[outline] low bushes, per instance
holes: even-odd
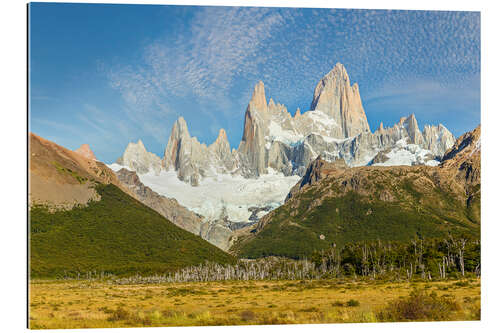
[[[452,320],[454,313],[461,310],[459,305],[453,298],[447,297],[438,297],[436,293],[427,293],[421,290],[413,290],[409,296],[402,299],[391,302],[382,310],[377,313],[376,316],[379,321],[395,322],[400,321],[439,321]]]

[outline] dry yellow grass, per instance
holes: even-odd
[[[376,322],[376,313],[391,301],[406,296],[415,288],[436,292],[438,296],[453,297],[459,305],[459,310],[453,316],[453,320],[471,320],[478,319],[480,308],[480,280],[435,282],[402,283],[356,282],[329,280],[319,281],[242,281],[195,283],[170,283],[150,285],[118,285],[100,281],[31,281],[30,286],[30,327],[35,329],[46,328],[85,328],[108,327],[222,325],[275,324],[365,322]],[[359,301],[359,305],[351,301],[351,307],[347,304],[349,300]]]

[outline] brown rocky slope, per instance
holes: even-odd
[[[85,204],[92,200],[99,200],[99,196],[92,186],[97,182],[104,184],[114,184],[127,193],[131,194],[119,181],[113,171],[103,163],[87,157],[79,151],[72,151],[30,132],[29,137],[29,204],[44,204],[56,209],[61,208],[69,209],[78,204]]]

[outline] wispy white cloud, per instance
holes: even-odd
[[[198,104],[216,103],[218,113],[227,118],[242,113],[250,95],[252,85],[262,79],[274,100],[285,103],[291,110],[310,102],[315,84],[338,61],[345,64],[353,82],[358,82],[365,100],[405,92],[392,89],[402,82],[414,82],[407,85],[409,93],[417,91],[419,95],[437,97],[431,92],[442,89],[451,94],[452,88],[478,74],[480,69],[479,34],[479,14],[448,12],[312,9],[213,7],[192,7],[193,16],[173,33],[166,32],[166,36],[148,44],[143,51],[142,63],[113,67],[108,73],[111,85],[120,91],[126,104],[124,113],[143,130],[151,134],[160,142],[166,142],[170,128],[161,126],[183,111],[170,106],[179,98],[195,99]],[[198,111],[212,121],[208,128],[214,130],[221,123],[220,116],[214,116],[214,110],[202,108]]]
[[[257,54],[265,40],[271,37],[273,32],[285,23],[285,17],[279,12],[263,8],[209,7],[198,10],[192,19],[189,28],[173,40],[170,36],[150,44],[144,51],[144,63],[137,67],[123,67],[110,71],[110,76],[113,87],[120,89],[126,101],[130,104],[148,106],[158,102],[158,97],[172,94],[182,96],[191,93],[200,98],[218,99],[225,96],[230,88],[235,76],[251,72],[255,73],[257,65],[266,62],[267,54]]]
[[[112,87],[120,91],[127,106],[125,112],[130,119],[161,142],[165,142],[170,129],[159,125],[167,123],[168,117],[179,112],[171,112],[170,101],[175,98],[193,95],[202,105],[204,101],[217,102],[218,110],[227,116],[231,114],[233,96],[229,93],[236,77],[255,75],[258,71],[258,66],[266,62],[268,52],[258,55],[259,50],[264,47],[263,43],[273,35],[285,22],[285,17],[280,12],[263,8],[211,7],[197,8],[192,19],[182,32],[174,37],[169,35],[148,45],[144,50],[143,63],[133,66],[116,66],[107,72]],[[210,117],[212,123],[210,128],[218,127],[219,123],[213,114],[202,107],[199,111]]]

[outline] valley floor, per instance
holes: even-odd
[[[442,306],[411,306],[412,311],[432,311],[439,308],[441,320],[480,320],[480,279],[436,282],[402,282],[318,280],[308,281],[237,281],[194,283],[173,283],[142,285],[138,284],[120,285],[105,281],[49,281],[35,280],[30,283],[30,327],[34,329],[158,326],[184,326],[325,323],[368,322],[380,321],[382,312],[393,314],[387,307],[389,303],[408,299],[413,289],[421,290],[428,295],[434,294],[433,299],[453,305],[444,312]]]

